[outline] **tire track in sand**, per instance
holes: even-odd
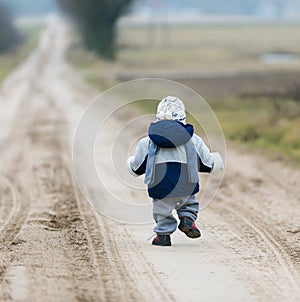
[[[228,175],[224,183],[223,194],[218,195],[218,199],[214,204],[213,213],[218,215],[220,221],[227,222],[215,234],[216,238],[226,249],[244,259],[244,273],[241,274],[240,268],[236,267],[235,270],[255,292],[272,299],[276,291],[277,301],[295,301],[300,299],[299,261],[293,254],[297,249],[297,242],[287,241],[288,234],[272,214],[267,211],[263,211],[264,207],[270,206],[269,200],[262,197],[268,184],[258,183],[255,178],[252,185],[252,176],[244,176],[240,174],[238,178],[229,173],[229,179],[236,179],[231,185],[227,185]],[[235,262],[229,262],[233,267],[235,266]],[[230,243],[226,242],[226,238],[230,238]],[[254,202],[254,200],[260,201],[260,204]],[[264,179],[263,174],[259,179]]]
[[[287,247],[282,244],[282,240],[275,234],[274,229],[267,224],[263,219],[259,218],[259,214],[251,211],[240,205],[237,207],[233,208],[221,206],[223,215],[233,214],[238,220],[235,227],[239,228],[243,224],[247,225],[253,232],[256,238],[259,238],[260,242],[259,246],[264,246],[268,251],[268,257],[274,260],[273,265],[274,270],[279,269],[282,280],[277,280],[269,276],[278,288],[281,289],[283,280],[288,281],[283,284],[289,284],[290,287],[280,290],[279,294],[287,298],[292,292],[295,298],[300,299],[300,294],[299,279],[297,275],[297,270],[293,263],[293,262],[286,250]]]
[[[1,245],[0,250],[6,249],[10,246],[19,242],[16,239],[21,229],[27,219],[29,210],[30,204],[28,197],[21,185],[13,184],[7,177],[0,173],[1,187],[0,185],[1,202],[2,214],[0,228],[0,243]]]
[[[167,290],[163,286],[156,273],[149,264],[145,260],[140,252],[136,253],[134,240],[130,238],[124,233],[123,226],[118,226],[115,222],[111,222],[93,211],[89,205],[78,192],[76,196],[78,206],[85,229],[92,256],[94,267],[98,268],[98,273],[101,277],[105,293],[105,298],[109,301],[147,301],[147,298],[152,301],[153,299],[167,301],[173,300]],[[83,94],[79,90],[74,91],[74,87],[81,87],[82,84],[70,81],[61,86],[59,82],[52,83],[52,87],[61,87],[62,90],[60,96],[55,90],[45,86],[44,89],[49,89],[48,93],[54,99],[58,99],[59,96],[63,98],[64,106],[61,106],[68,116],[71,128],[74,119],[77,123],[77,119],[72,116],[70,108],[77,106],[69,100],[75,100]],[[54,37],[60,41],[52,44],[57,45],[65,42],[65,32],[60,30],[60,33]],[[64,66],[64,61],[61,57],[63,49],[59,48],[60,53],[55,55],[56,58],[61,58],[60,66]],[[86,104],[82,103],[78,111],[82,112]],[[85,100],[86,95],[83,95],[82,100]],[[146,296],[144,292],[152,293]],[[51,50],[54,54],[56,49]]]
[[[144,262],[130,254],[131,260],[140,264],[133,274],[128,268],[128,263],[120,256],[119,247],[115,242],[116,237],[110,235],[111,227],[96,216],[87,203],[79,198],[71,174],[68,119],[62,109],[61,102],[62,91],[55,99],[47,85],[49,78],[61,77],[59,66],[53,64],[53,58],[63,58],[63,50],[61,46],[65,37],[60,35],[61,27],[52,23],[43,36],[42,43],[35,57],[36,68],[31,69],[29,82],[30,92],[23,97],[14,115],[10,120],[15,122],[10,128],[14,131],[9,135],[12,143],[0,154],[6,158],[3,168],[14,181],[21,205],[25,205],[24,218],[20,220],[17,232],[9,231],[3,236],[7,243],[7,250],[1,255],[6,264],[0,279],[0,300],[10,300],[19,291],[16,273],[22,271],[22,278],[26,278],[24,293],[30,293],[30,297],[24,294],[23,301],[32,301],[143,301],[145,288],[159,300],[166,296],[158,282],[154,283],[155,277],[146,278],[147,283],[141,289],[137,289],[137,273],[143,270]],[[11,246],[9,242],[12,234],[16,236],[17,244]],[[146,274],[154,275],[154,271],[146,270]],[[9,221],[6,226],[16,227]],[[66,87],[65,94],[70,95]],[[28,203],[23,199],[27,196]]]
[[[127,232],[123,225],[116,225],[116,222],[108,220],[108,219],[91,210],[89,205],[80,193],[77,193],[77,201],[90,237],[90,244],[95,252],[93,253],[95,266],[99,266],[99,270],[104,286],[105,296],[108,301],[153,301],[153,299],[160,301],[173,301],[174,299],[164,286],[154,270],[144,257],[142,253],[137,247],[134,241]]]
[[[213,232],[217,242],[229,252],[228,260],[228,266],[232,267],[235,272],[261,300],[292,301],[300,300],[300,277],[299,273],[300,265],[299,233],[288,232],[297,228],[297,218],[294,210],[298,208],[298,194],[299,188],[294,187],[300,172],[282,163],[274,162],[260,155],[246,153],[242,150],[232,149],[228,154],[228,167],[221,191],[213,205],[208,211],[208,215],[213,215]],[[286,178],[283,186],[282,181],[283,174]]]
[[[0,230],[0,234],[2,233],[13,218],[14,214],[19,212],[20,206],[20,204],[17,199],[16,191],[12,183],[2,174],[0,174],[0,181],[1,189],[0,187],[1,214],[1,219]],[[8,203],[7,200],[11,200]]]

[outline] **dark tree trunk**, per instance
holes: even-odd
[[[118,19],[124,12],[133,0],[57,0],[62,9],[71,16],[80,32],[86,47],[91,50],[110,60],[116,58],[116,49],[115,45],[116,31],[116,24]]]
[[[86,28],[82,33],[84,42],[87,48],[100,54],[104,57],[108,59],[114,59],[116,55],[115,40],[115,26],[111,24],[104,24],[103,22],[99,25],[97,25],[97,29],[93,28]]]

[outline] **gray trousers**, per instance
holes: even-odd
[[[197,218],[197,216],[199,209],[199,204],[194,195],[193,196],[173,197],[168,197],[160,200],[158,199],[153,199],[153,215],[154,219],[157,223],[155,229],[154,227],[154,232],[160,235],[170,235],[176,230],[177,226],[177,222],[176,218],[172,215],[172,211],[175,209],[177,212],[179,218],[184,217],[190,217],[194,222]]]

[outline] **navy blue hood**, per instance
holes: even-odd
[[[148,134],[150,138],[154,143],[160,147],[167,148],[173,148],[185,144],[190,140],[194,133],[194,127],[190,124],[184,124],[180,122],[172,120],[163,120],[152,123],[151,124],[148,130]]]

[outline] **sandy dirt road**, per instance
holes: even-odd
[[[72,139],[76,123],[88,102],[97,94],[87,88],[64,61],[67,33],[65,27],[56,19],[51,19],[41,39],[39,46],[25,63],[13,72],[2,85],[0,94],[0,301],[300,301],[300,225],[299,216],[300,208],[299,167],[293,167],[281,162],[270,162],[266,158],[229,147],[226,176],[218,197],[199,217],[207,225],[201,240],[190,240],[178,232],[173,235],[173,246],[169,248],[152,247],[146,240],[152,233],[153,225],[136,226],[118,224],[97,214],[82,197],[74,180],[71,158]],[[113,121],[118,128],[120,119]],[[115,176],[107,173],[107,180]],[[129,192],[119,192],[125,195]]]

